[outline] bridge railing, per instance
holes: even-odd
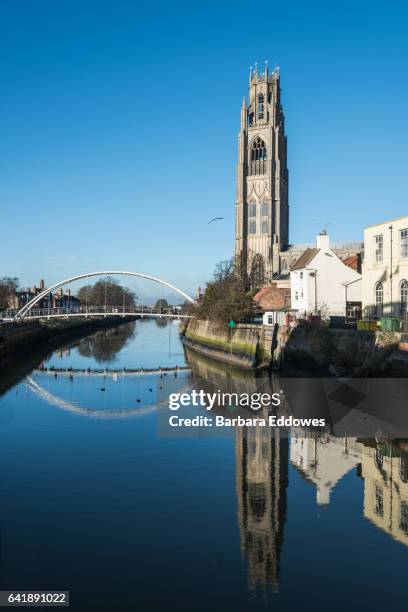
[[[61,316],[59,317],[69,316],[106,315],[133,315],[182,316],[179,308],[154,308],[141,305],[137,305],[133,307],[121,306],[82,306],[74,306],[50,308],[33,308],[27,312],[24,319]],[[0,313],[0,320],[13,320],[19,310],[7,310]]]

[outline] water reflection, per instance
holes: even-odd
[[[116,360],[116,355],[136,336],[136,322],[134,321],[110,329],[101,331],[81,340],[77,347],[80,355],[84,357],[93,357],[97,363],[110,363]]]
[[[283,534],[286,515],[288,476],[288,439],[280,436],[279,430],[274,431],[269,428],[258,427],[242,428],[236,428],[236,484],[241,550],[247,561],[249,582],[252,588],[258,585],[272,585],[274,591],[278,591],[279,581],[280,556],[283,543]]]
[[[282,429],[258,426],[252,427],[237,427],[235,431],[236,452],[236,489],[241,551],[246,562],[249,585],[253,588],[269,586],[275,593],[280,590],[280,569],[288,518],[291,509],[288,500],[289,471],[299,475],[302,481],[315,489],[315,503],[317,508],[329,508],[335,488],[345,478],[351,487],[353,478],[362,483],[359,504],[361,516],[395,540],[408,547],[408,440],[400,438],[385,439],[377,425],[393,428],[396,421],[401,423],[401,430],[406,431],[406,418],[393,402],[393,411],[379,411],[378,405],[373,406],[372,414],[353,405],[350,415],[349,433],[356,424],[360,427],[362,421],[368,432],[370,421],[374,430],[378,427],[379,437],[375,438],[356,435],[336,435],[339,419],[320,391],[316,380],[316,389],[311,401],[299,403],[294,409],[304,414],[318,410],[320,416],[326,416],[328,426],[320,430],[300,428]],[[252,392],[263,390],[270,392],[285,386],[285,381],[276,377],[266,381],[255,372],[235,371],[226,365],[221,365],[187,350],[187,361],[197,378],[196,387],[210,390],[219,389],[225,392]],[[290,414],[294,407],[287,401],[278,409],[284,414]],[[258,415],[266,419],[268,411]]]
[[[360,443],[361,453],[361,475],[364,480],[364,516],[375,525],[395,539],[408,546],[408,454],[406,441],[386,441],[378,445],[371,439]]]
[[[265,385],[269,390],[282,388],[283,379],[262,380],[254,371],[247,374],[187,353],[194,377],[186,373],[137,375],[86,371],[96,358],[81,356],[84,373],[36,372],[0,399],[0,457],[3,498],[7,500],[1,511],[3,553],[0,557],[2,588],[23,584],[32,589],[40,583],[57,590],[62,576],[82,609],[133,609],[135,591],[125,586],[133,585],[136,573],[141,578],[137,585],[138,609],[164,609],[170,600],[179,609],[260,610],[272,605],[279,610],[294,610],[299,604],[299,593],[306,592],[316,609],[323,609],[329,600],[335,609],[357,610],[363,600],[374,609],[396,607],[406,592],[402,571],[408,549],[408,441],[392,436],[335,435],[332,421],[324,431],[295,428],[244,427],[229,431],[222,440],[199,435],[194,439],[171,439],[158,436],[156,414],[167,414],[168,380],[177,392],[197,388],[247,392]],[[120,351],[123,367],[135,366],[137,357],[151,347],[151,366],[160,366],[171,337],[177,339],[177,326],[159,329],[154,321],[140,324],[131,347]],[[373,595],[368,592],[371,584],[381,585]],[[322,414],[330,415],[330,406],[321,405]],[[75,366],[73,350],[68,366]],[[289,405],[282,405],[282,413],[288,413]],[[157,571],[162,576],[157,590]]]
[[[316,504],[320,507],[329,505],[331,493],[342,478],[348,475],[363,479],[363,496],[361,500],[361,511],[364,517],[395,540],[408,547],[408,442],[399,440],[387,441],[379,444],[374,440],[360,440],[356,438],[337,438],[328,435],[318,436],[304,430],[293,431],[289,439],[267,428],[253,428],[236,428],[236,484],[241,550],[246,560],[249,584],[252,588],[270,586],[275,593],[279,590],[280,576],[280,559],[284,542],[284,535],[287,512],[287,495],[289,462],[308,484],[316,488]]]
[[[340,479],[360,463],[360,451],[355,438],[337,438],[326,433],[322,434],[310,432],[300,429],[296,429],[291,432],[290,459],[292,464],[305,479],[316,486],[316,501],[318,505],[328,505],[330,501],[330,494]]]

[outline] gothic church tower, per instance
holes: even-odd
[[[274,275],[280,273],[280,251],[288,245],[289,221],[288,190],[287,145],[284,124],[284,116],[280,99],[280,77],[278,69],[270,73],[265,65],[265,72],[261,75],[256,68],[250,71],[248,108],[244,98],[241,110],[241,126],[239,134],[237,175],[236,224],[236,243],[235,250],[236,262],[242,271],[247,274],[252,287],[260,287],[271,281]]]

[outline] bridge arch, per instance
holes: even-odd
[[[117,271],[102,271],[86,273],[82,274],[66,279],[55,284],[50,287],[45,289],[33,298],[19,310],[15,316],[16,319],[23,319],[34,306],[46,296],[55,290],[79,280],[91,277],[102,276],[117,276],[117,275],[138,277],[158,283],[174,291],[183,297],[187,301],[191,303],[195,303],[194,299],[182,290],[162,279],[141,273],[137,272],[115,270]]]

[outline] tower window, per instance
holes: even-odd
[[[258,95],[258,114],[257,112],[258,119],[263,119],[264,117],[264,98],[263,94],[259,94],[261,95]]]
[[[252,201],[248,203],[248,233],[251,234],[256,234],[256,201]]]
[[[252,287],[255,288],[261,287],[264,284],[265,278],[264,260],[262,255],[258,252],[254,257],[252,261],[250,277]]]
[[[268,202],[263,201],[265,202],[261,202],[261,233],[264,234],[268,234],[269,230],[268,206]]]
[[[258,136],[254,141],[251,148],[250,159],[250,175],[256,175],[265,174],[266,170],[267,150],[264,141]]]

